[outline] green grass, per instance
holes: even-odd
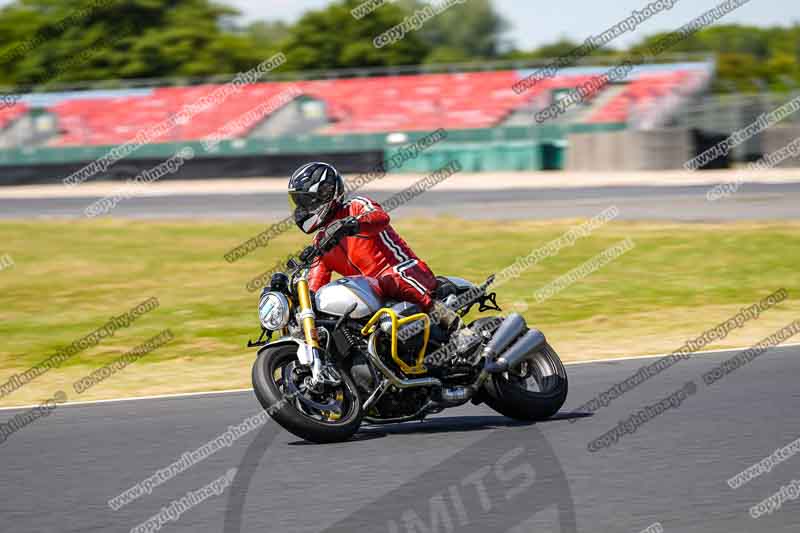
[[[40,361],[152,295],[158,298],[162,306],[96,347],[86,350],[0,403],[47,396],[61,375],[74,377],[91,371],[165,328],[170,328],[177,339],[106,382],[91,394],[98,396],[247,386],[251,353],[244,345],[258,334],[255,293],[245,291],[245,283],[309,240],[294,230],[232,265],[222,255],[266,226],[251,223],[215,222],[156,222],[104,220],[98,221],[0,222],[0,256],[8,252],[16,264],[0,272],[0,382]],[[772,313],[775,319],[800,315],[800,308],[791,300],[800,288],[800,223],[718,224],[611,223],[498,288],[498,301],[502,306],[524,300],[529,306],[525,317],[546,333],[568,361],[596,355],[626,355],[670,350],[680,338],[692,336],[783,286],[791,298]],[[561,234],[577,223],[467,221],[451,218],[400,221],[395,227],[435,272],[480,281]],[[628,236],[634,240],[636,248],[538,306],[533,292]],[[778,321],[761,319],[746,328],[754,335],[767,334]]]

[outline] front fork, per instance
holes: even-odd
[[[328,365],[323,366],[320,350],[318,332],[316,326],[310,291],[307,280],[302,278],[296,282],[299,305],[297,320],[301,323],[306,343],[301,343],[298,347],[297,357],[299,362],[303,365],[310,367],[312,375],[310,385],[316,387],[321,384],[337,385],[341,381],[337,371]]]
[[[318,335],[315,322],[315,316],[313,310],[308,282],[306,279],[300,279],[297,283],[297,291],[299,303],[299,309],[297,318],[301,322],[306,344],[312,348],[319,349]]]

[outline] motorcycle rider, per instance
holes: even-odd
[[[289,181],[288,194],[295,223],[306,235],[322,229],[315,239],[317,244],[328,226],[339,219],[342,223],[330,248],[312,265],[308,280],[310,290],[315,291],[330,282],[332,271],[344,276],[362,275],[375,278],[378,282],[381,294],[384,298],[415,303],[425,312],[435,317],[446,332],[456,329],[461,325],[459,316],[441,302],[431,297],[438,283],[432,271],[411,249],[390,224],[390,215],[375,202],[364,196],[355,196],[345,201],[345,189],[343,177],[332,165],[321,162],[312,162],[302,166],[294,172]]]

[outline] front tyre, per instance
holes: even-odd
[[[565,369],[558,355],[549,344],[545,343],[539,350],[522,361],[515,367],[504,373],[492,375],[485,385],[485,403],[501,414],[518,420],[535,421],[546,419],[558,412],[566,400],[568,389],[568,381]]]
[[[346,373],[340,371],[341,383],[337,385],[327,385],[316,390],[308,387],[309,371],[296,363],[296,345],[286,345],[273,348],[267,347],[260,352],[253,366],[252,377],[254,391],[261,405],[279,425],[299,437],[315,443],[328,443],[346,441],[359,429],[363,415],[361,403],[354,384]]]

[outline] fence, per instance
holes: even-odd
[[[423,156],[393,172],[429,172],[440,167],[442,163],[457,158],[468,172],[491,171],[518,171],[563,168],[563,154],[568,136],[573,132],[594,132],[617,131],[625,128],[625,124],[551,124],[538,126],[525,126],[456,130],[447,130],[447,140],[426,151]],[[168,159],[184,146],[193,148],[199,165],[203,160],[242,159],[257,157],[308,156],[323,154],[361,154],[383,152],[385,160],[390,158],[399,147],[426,135],[430,132],[397,132],[390,134],[355,134],[331,136],[319,135],[298,135],[270,139],[250,138],[221,141],[213,152],[206,151],[201,142],[164,143],[144,145],[135,152],[113,166],[103,176],[108,179],[121,178],[118,173],[127,166],[139,167],[136,161],[147,162]],[[6,173],[3,183],[15,183],[21,181],[8,174],[9,170],[41,165],[62,166],[77,165],[95,160],[108,153],[114,146],[31,147],[0,150],[0,164]],[[373,165],[374,157],[353,157],[354,164]],[[243,175],[231,164],[232,176]],[[350,171],[367,171],[371,168],[354,168]],[[184,173],[172,177],[187,177]]]

